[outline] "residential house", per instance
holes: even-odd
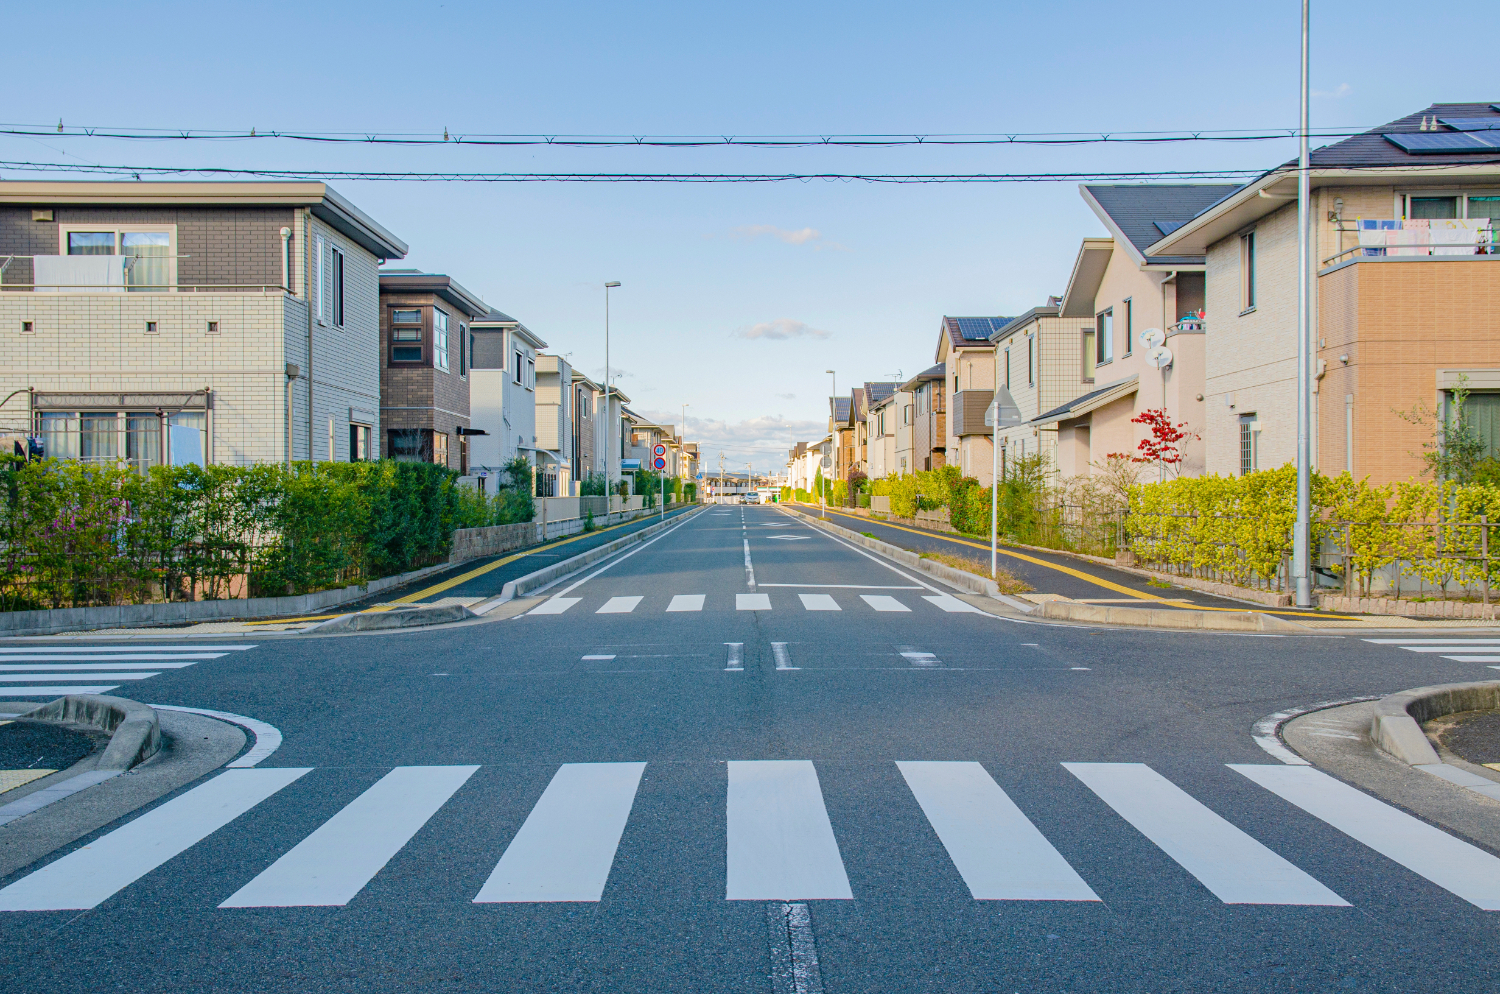
[[[661,472],[670,475],[676,475],[676,438],[672,429],[657,424],[627,408],[621,408],[628,419],[628,459],[638,460],[641,469],[653,469],[654,449],[659,443],[667,448],[665,458],[667,465]]]
[[[448,276],[408,270],[387,270],[380,273],[381,325],[386,345],[381,372],[381,418],[384,428],[383,456],[400,461],[436,462],[467,476],[469,465],[466,433],[471,427],[469,369],[470,339],[469,326],[473,319],[488,313],[490,308]]]
[[[539,351],[548,345],[516,319],[493,308],[470,323],[471,345],[470,391],[472,436],[466,436],[470,446],[471,470],[483,478],[499,475],[506,463],[520,456],[535,464],[536,436],[535,405],[536,362]]]
[[[994,397],[995,346],[989,337],[1013,320],[1008,317],[946,317],[942,319],[935,359],[947,369],[944,383],[948,416],[946,420],[945,463],[957,466],[963,476],[975,478],[988,487],[993,471],[991,430],[985,427],[985,415]]]
[[[379,437],[382,357],[378,265],[406,254],[407,246],[326,184],[302,182],[64,182],[0,181],[0,327],[6,334],[0,357],[0,418],[11,431],[40,437],[47,455],[145,468],[162,463],[249,463],[370,458]]]
[[[1490,455],[1500,454],[1500,269],[1492,221],[1500,216],[1500,110],[1493,103],[1439,104],[1311,153],[1310,231],[1313,464],[1321,472],[1390,481],[1420,474],[1423,446],[1433,441],[1432,430],[1399,417],[1417,405],[1449,410],[1460,387],[1474,390],[1468,402]],[[1239,474],[1296,460],[1298,247],[1295,162],[1273,168],[1164,235],[1147,249],[1150,255],[1206,255],[1204,437],[1207,472]]]
[[[901,408],[901,422],[897,430],[896,459],[899,474],[936,469],[946,464],[946,442],[947,436],[945,379],[947,370],[943,364],[937,364],[909,379],[899,388],[910,397]]]
[[[853,415],[853,403],[851,398],[839,397],[829,397],[829,431],[833,441],[833,465],[829,475],[830,480],[847,479],[847,474],[855,459],[855,437]]]
[[[1149,429],[1132,420],[1148,409],[1165,409],[1172,421],[1186,424],[1190,435],[1181,446],[1183,457],[1178,473],[1200,475],[1204,467],[1204,332],[1199,316],[1204,306],[1204,259],[1200,254],[1147,255],[1147,247],[1235,189],[1228,185],[1083,185],[1080,193],[1111,234],[1109,238],[1088,238],[1083,241],[1060,305],[1059,317],[1075,325],[1078,338],[1077,385],[1074,395],[1036,420],[1057,426],[1057,470],[1065,476],[1097,472],[1111,453],[1135,456]],[[1162,368],[1151,362],[1151,349],[1142,339],[1153,331],[1164,336],[1171,362]]]
[[[565,358],[557,355],[542,354],[537,357],[536,382],[537,492],[539,496],[571,496],[574,492],[573,453],[572,394],[573,369]]]
[[[864,471],[871,480],[883,478],[896,472],[896,445],[897,425],[900,414],[900,405],[908,401],[910,397],[895,389],[897,384],[889,384],[891,391],[871,401],[866,411],[866,429],[867,463]],[[888,386],[885,384],[872,384],[869,386]]]
[[[1025,422],[1000,430],[1000,467],[1003,479],[1014,460],[1041,455],[1048,466],[1056,466],[1056,423],[1032,424],[1032,420],[1076,396],[1079,386],[1079,323],[1060,318],[1060,298],[1053,297],[1046,306],[1035,307],[1011,320],[991,336],[996,345],[994,380],[1010,392]]]
[[[594,473],[605,473],[605,409],[603,388],[574,368],[572,372],[572,407],[571,414],[572,436],[571,477],[580,484]]]

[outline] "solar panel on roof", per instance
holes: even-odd
[[[1483,118],[1440,118],[1440,123],[1461,132],[1500,130],[1500,117],[1487,117]]]
[[[1417,133],[1387,134],[1382,136],[1389,142],[1411,154],[1471,153],[1492,152],[1500,148],[1500,132],[1479,134],[1464,132],[1449,132],[1445,133]]]

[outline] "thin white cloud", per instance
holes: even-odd
[[[820,231],[810,226],[795,230],[785,229],[772,225],[759,224],[738,227],[734,232],[737,236],[752,239],[764,236],[770,236],[786,244],[800,246],[818,241],[822,236]]]
[[[796,399],[796,395],[793,393],[783,393],[774,395],[779,399],[791,401]]]
[[[1314,97],[1339,99],[1353,92],[1350,83],[1340,83],[1333,91],[1322,91],[1314,90],[1311,95]]]
[[[787,453],[798,441],[816,441],[828,433],[826,421],[791,420],[779,415],[767,415],[735,422],[693,416],[690,407],[686,424],[686,441],[698,443],[702,470],[707,475],[717,471],[720,452],[724,454],[726,470],[743,470],[746,462],[754,462],[757,472],[780,471],[784,466]],[[681,426],[682,411],[645,410],[639,413],[661,425]]]
[[[801,321],[788,318],[778,318],[771,321],[759,323],[738,329],[733,333],[737,337],[748,339],[786,340],[797,338],[829,338],[831,333],[825,330],[814,328]]]

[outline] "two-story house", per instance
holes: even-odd
[[[504,465],[519,456],[535,464],[536,442],[535,395],[537,355],[548,344],[516,319],[493,308],[470,323],[471,347],[470,400],[472,436],[466,436],[470,445],[471,472],[498,477]]]
[[[1431,429],[1399,417],[1419,403],[1449,414],[1455,393],[1463,388],[1490,455],[1500,455],[1500,307],[1500,258],[1494,229],[1500,210],[1500,114],[1494,103],[1439,104],[1311,153],[1310,243],[1313,462],[1318,471],[1388,481],[1420,474],[1423,446],[1433,441]],[[1298,246],[1295,162],[1269,170],[1149,245],[1148,255],[1206,255],[1204,430],[1207,471],[1238,474],[1292,462],[1296,456]]]
[[[974,477],[984,486],[988,486],[992,475],[992,437],[983,420],[994,395],[995,346],[989,337],[1012,320],[1008,317],[946,317],[942,319],[936,351],[936,361],[945,366],[947,373],[945,384],[947,407],[945,448],[947,464],[957,466],[963,476]]]
[[[470,387],[471,321],[490,313],[490,308],[449,276],[409,270],[387,270],[380,273],[381,324],[385,342],[381,374],[381,415],[385,430],[384,456],[399,461],[435,462],[467,475],[469,471]]]
[[[896,453],[896,435],[899,412],[898,404],[903,403],[908,398],[897,389],[898,384],[869,384],[870,387],[890,387],[881,395],[871,392],[872,399],[866,410],[867,465],[864,471],[871,480],[880,479],[897,472]]]
[[[378,266],[406,254],[406,245],[325,184],[301,182],[206,183],[13,181],[0,183],[0,394],[0,419],[9,430],[40,437],[47,455],[147,468],[161,463],[248,463],[372,458],[379,444],[382,358]]]
[[[1052,298],[1047,305],[1033,308],[1013,319],[991,335],[996,346],[994,380],[1010,392],[1025,422],[1001,429],[999,461],[1002,479],[1013,461],[1040,454],[1049,466],[1055,466],[1056,448],[1056,424],[1033,425],[1030,421],[1077,394],[1078,385],[1079,338],[1077,322],[1061,319],[1059,298]]]
[[[901,475],[938,468],[946,464],[947,414],[945,383],[947,370],[943,364],[937,364],[907,380],[899,389],[910,397],[901,408],[901,423],[898,427],[896,449],[897,472]]]

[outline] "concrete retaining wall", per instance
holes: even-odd
[[[572,517],[545,522],[545,529],[542,520],[514,524],[471,529],[460,529],[455,531],[449,560],[450,564],[504,553],[583,532],[587,518]],[[657,509],[648,510],[638,507],[594,517],[596,527],[602,528],[640,518],[648,514],[659,513]],[[575,502],[596,500],[596,498],[569,498]],[[640,498],[631,498],[639,504]],[[597,498],[601,503],[605,498]]]

